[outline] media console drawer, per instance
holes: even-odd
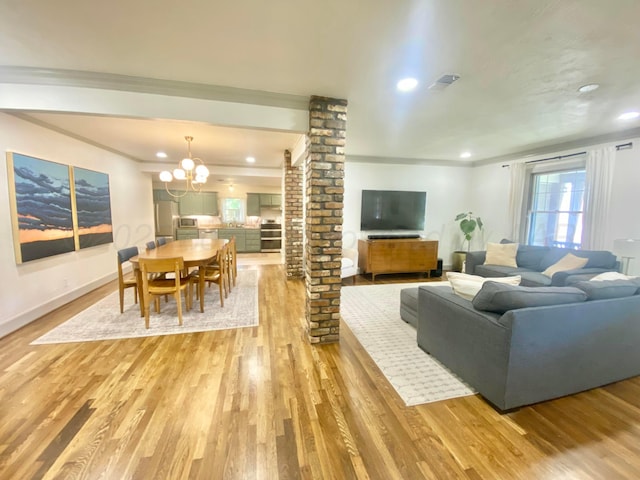
[[[361,273],[371,273],[373,282],[377,274],[392,273],[403,273],[424,272],[429,274],[431,270],[437,270],[438,250],[438,241],[418,239],[371,239],[367,240],[359,240],[358,246],[359,260],[359,266]]]

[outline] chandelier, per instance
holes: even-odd
[[[165,171],[160,172],[159,179],[165,183],[165,189],[171,196],[179,198],[185,195],[190,191],[200,192],[209,175],[209,171],[200,158],[193,157],[191,151],[191,143],[193,140],[193,136],[185,136],[188,146],[188,156],[182,159],[179,167],[173,170],[173,172]],[[186,184],[183,193],[174,193],[169,190],[168,184],[174,180],[185,180]]]

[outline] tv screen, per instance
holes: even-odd
[[[362,190],[361,217],[361,230],[423,230],[425,221],[426,192],[369,190]]]

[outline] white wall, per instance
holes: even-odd
[[[363,189],[413,190],[427,191],[426,229],[422,234],[428,238],[439,240],[439,256],[443,258],[445,267],[451,264],[450,253],[461,247],[457,224],[452,220],[458,212],[471,211],[482,218],[485,229],[472,240],[471,249],[484,249],[487,242],[497,242],[510,236],[508,212],[510,175],[509,169],[501,166],[510,162],[503,162],[476,167],[457,167],[367,164],[346,161],[345,167],[345,184],[343,242],[345,248],[357,248],[357,239],[362,236],[359,228],[361,193]],[[607,248],[614,252],[613,245],[615,239],[622,238],[640,239],[640,223],[637,208],[640,203],[640,138],[632,138],[608,144],[614,145],[632,142],[635,148],[619,150],[616,155],[610,217],[607,225],[602,226],[607,230]],[[544,158],[567,154],[604,146],[604,144],[545,154]],[[629,274],[640,275],[640,257],[630,263]],[[539,157],[533,157],[526,160],[534,160]]]
[[[454,221],[456,214],[473,209],[468,188],[471,179],[472,167],[371,164],[349,162],[345,162],[345,184],[343,234],[343,248],[357,248],[357,241],[362,235],[360,229],[361,193],[363,189],[427,191],[425,228],[421,235],[427,238],[439,241],[439,257],[443,259],[445,267],[451,265],[451,252],[462,247],[457,225]]]
[[[77,166],[109,174],[114,243],[16,265],[15,260],[9,203],[6,156],[2,155],[3,166],[0,170],[0,245],[0,265],[3,287],[0,291],[0,337],[24,325],[57,307],[117,277],[116,250],[131,245],[144,246],[145,242],[154,238],[151,178],[146,174],[142,174],[137,164],[132,161],[9,115],[0,113],[0,149],[4,151],[14,151],[50,161]]]
[[[607,230],[606,248],[614,252],[613,245],[615,239],[624,238],[640,239],[640,222],[637,207],[640,203],[640,138],[631,138],[607,144],[590,146],[543,155],[545,158],[597,148],[607,145],[615,145],[633,142],[634,148],[617,151],[615,160],[613,188],[608,224],[601,226]],[[485,223],[485,241],[497,241],[510,236],[510,228],[508,224],[509,182],[509,169],[501,166],[507,162],[472,168],[470,189],[471,193],[471,203]],[[640,257],[630,263],[629,274],[640,275]]]

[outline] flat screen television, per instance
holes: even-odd
[[[426,192],[407,191],[363,190],[361,208],[361,230],[424,230],[426,205]]]

